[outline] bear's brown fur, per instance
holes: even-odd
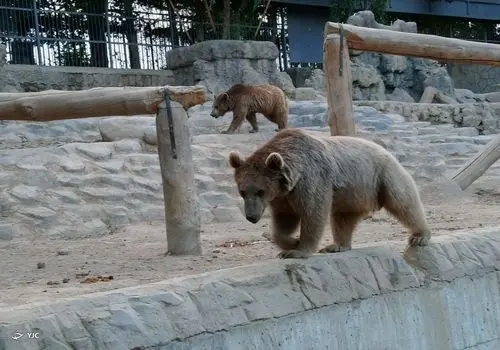
[[[229,162],[234,171],[234,178],[241,196],[244,200],[245,214],[248,221],[257,224],[268,204],[271,210],[274,242],[284,250],[278,255],[282,258],[305,258],[316,252],[329,214],[334,243],[320,250],[320,252],[339,252],[351,249],[352,235],[358,223],[370,213],[384,208],[410,230],[409,244],[414,246],[427,244],[431,236],[418,190],[414,180],[391,153],[376,143],[356,137],[338,136],[326,136],[293,128],[280,131],[245,160],[236,150],[229,153]],[[300,239],[291,237],[300,225]]]
[[[232,86],[229,90],[217,96],[213,102],[211,116],[215,118],[221,117],[229,111],[233,111],[233,119],[228,129],[222,133],[232,133],[241,126],[245,118],[248,120],[252,127],[251,133],[257,132],[259,128],[257,122],[256,113],[261,113],[269,120],[278,125],[278,130],[286,129],[288,121],[288,103],[284,92],[278,87],[269,84],[255,85],[237,84]]]

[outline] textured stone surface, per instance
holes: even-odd
[[[395,113],[403,116],[409,121],[427,121],[439,124],[453,124],[459,127],[474,127],[482,134],[496,134],[500,128],[500,103],[475,103],[453,104],[449,105],[441,104],[409,103],[405,103],[393,101],[356,101],[356,105],[371,106],[384,113]]]
[[[160,70],[134,69],[115,69],[92,67],[54,67],[44,66],[22,65],[14,64],[16,65],[6,65],[5,70],[11,81],[16,83],[17,90],[25,92],[33,92],[42,91],[50,89],[63,90],[79,90],[100,87],[134,86],[141,87],[171,85],[175,85],[173,78],[173,74],[170,70],[158,69]]]
[[[7,240],[20,235],[30,234],[67,239],[101,236],[113,232],[122,226],[139,222],[164,220],[163,199],[159,165],[156,149],[156,132],[154,116],[95,118],[37,123],[24,123],[6,122],[0,126],[0,207],[2,215],[10,219],[2,228],[1,236]],[[389,113],[382,113],[369,106],[355,106],[354,110],[359,136],[374,140],[390,150],[411,173],[420,184],[427,184],[445,179],[449,171],[456,169],[492,139],[490,135],[480,135],[477,126],[457,128],[450,124],[432,125],[430,121],[417,121],[425,111],[417,109],[414,116],[404,113],[414,106],[422,108],[421,104],[401,105],[401,109],[389,109]],[[201,206],[203,222],[231,222],[240,217],[242,204],[235,187],[232,172],[227,163],[227,155],[231,149],[237,149],[244,154],[249,154],[273,135],[275,126],[259,115],[260,133],[248,134],[249,126],[245,123],[235,135],[220,135],[231,119],[231,113],[220,119],[209,117],[211,102],[191,108],[188,113],[193,135],[193,156],[195,164],[195,178]],[[328,133],[326,103],[319,101],[290,102],[289,125]],[[429,110],[434,118],[444,118],[447,114],[441,111],[444,107],[462,114],[474,112],[465,108],[453,109],[449,106],[430,105]],[[496,174],[498,168],[492,167],[491,174]]]
[[[18,82],[12,78],[11,74],[9,74],[8,70],[9,66],[7,65],[6,52],[6,48],[4,44],[0,44],[0,92],[16,92],[20,91],[20,88]]]
[[[430,246],[406,252],[408,262],[398,254],[386,248],[363,248],[343,253],[314,256],[306,260],[276,260],[271,263],[262,263],[151,284],[89,295],[82,299],[68,299],[36,305],[0,308],[0,343],[3,349],[135,349],[148,348],[179,349],[203,348],[232,349],[238,348],[303,349],[315,344],[315,348],[348,349],[367,348],[402,349],[486,349],[499,344],[500,295],[499,284],[500,227],[492,229],[440,237],[432,240]],[[17,332],[34,332],[40,332],[40,341],[25,339],[14,341],[10,337]],[[290,329],[296,330],[291,337]]]
[[[178,85],[191,85],[200,84],[206,87],[210,98],[228,89],[233,85],[237,83],[256,84],[269,83],[279,86],[291,97],[295,88],[289,76],[284,72],[279,72],[276,63],[279,53],[275,44],[271,42],[253,41],[219,40],[210,40],[185,47],[177,48],[167,52],[167,67],[173,70],[175,80]]]
[[[459,81],[459,85],[462,89],[457,91],[453,80],[448,72],[446,67],[433,60],[419,58],[350,50],[352,78],[353,82],[353,100],[386,100],[406,102],[418,102],[425,88],[433,87],[438,91],[440,103],[453,103],[476,102],[485,101],[482,97],[467,89],[471,89],[478,93],[494,91],[497,68],[466,65],[452,65],[450,70]],[[390,26],[377,23],[372,11],[361,11],[348,18],[347,23],[358,26],[416,33],[417,29],[416,23],[397,20]],[[322,69],[293,68],[289,70],[297,88],[304,86],[313,88],[324,94],[326,88],[324,82],[325,78]],[[469,75],[473,81],[472,85],[466,85]],[[472,77],[472,72],[477,72],[476,76]],[[482,86],[478,89],[479,80]],[[490,84],[487,88],[483,86]]]

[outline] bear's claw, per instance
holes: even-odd
[[[302,259],[310,257],[312,254],[310,253],[298,250],[286,250],[288,251],[283,251],[279,253],[277,257],[281,259],[300,258]]]
[[[430,239],[430,235],[426,234],[417,233],[413,233],[409,238],[409,240],[408,241],[410,246],[424,246],[428,245]]]
[[[319,253],[334,253],[343,252],[351,250],[351,248],[345,247],[343,247],[335,243],[333,243],[319,250]]]

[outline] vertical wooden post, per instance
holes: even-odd
[[[200,209],[197,194],[197,190],[194,179],[194,171],[191,145],[192,139],[187,114],[181,104],[170,100],[172,116],[172,124],[169,123],[167,106],[164,101],[159,105],[159,109],[156,119],[158,150],[164,194],[167,243],[169,253],[177,255],[198,255],[202,253],[200,237],[201,227]],[[174,143],[172,141],[170,128],[173,124]]]
[[[346,40],[338,34],[328,34],[325,38],[323,48],[323,69],[325,74],[328,108],[328,121],[331,135],[355,136],[356,132],[353,116],[352,95],[352,75],[350,66],[349,49]]]

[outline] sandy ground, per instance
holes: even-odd
[[[265,219],[254,225],[247,222],[242,215],[240,221],[228,224],[216,224],[204,225],[202,235],[204,256],[194,257],[180,257],[165,255],[166,248],[165,229],[161,224],[145,224],[132,226],[106,237],[71,241],[49,240],[14,240],[0,244],[0,281],[0,307],[77,295],[153,282],[175,277],[249,264],[257,261],[274,260],[279,250],[262,235],[269,231],[269,220]],[[424,198],[430,226],[434,235],[451,234],[458,230],[500,225],[500,185],[496,180],[490,188],[470,187],[467,197],[439,203],[431,197]],[[406,229],[382,211],[361,223],[354,235],[354,249],[364,246],[385,245],[401,252],[405,247],[407,236]],[[82,283],[85,279],[98,276],[107,277],[112,276],[111,280],[92,283]],[[331,235],[327,226],[322,245],[331,242]]]

